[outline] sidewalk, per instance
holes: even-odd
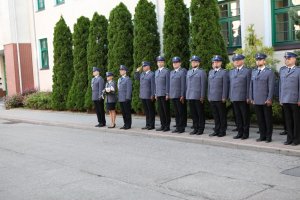
[[[68,112],[44,111],[21,109],[17,109],[5,110],[1,101],[0,103],[0,119],[8,120],[14,123],[22,122],[26,123],[73,128],[98,130],[102,132],[109,132],[119,134],[124,133],[134,135],[141,135],[149,137],[157,137],[180,141],[185,142],[189,142],[210,145],[249,150],[261,151],[286,155],[296,156],[300,156],[300,145],[296,146],[284,145],[282,143],[286,140],[286,136],[280,136],[279,133],[283,130],[274,129],[273,136],[273,140],[271,143],[259,142],[254,141],[260,136],[256,133],[259,129],[255,127],[250,127],[250,137],[246,140],[234,140],[232,137],[237,133],[231,131],[234,127],[230,126],[228,127],[227,136],[221,138],[215,137],[209,137],[208,134],[212,133],[213,124],[212,121],[207,121],[206,128],[203,135],[198,136],[192,135],[194,136],[189,135],[191,125],[191,121],[189,121],[188,126],[185,133],[181,134],[177,134],[169,132],[158,132],[154,130],[148,131],[141,130],[141,127],[145,127],[145,119],[141,116],[133,116],[133,120],[132,129],[124,131],[118,128],[123,126],[123,121],[120,115],[117,116],[117,127],[114,129],[108,129],[107,127],[101,128],[96,128],[94,127],[97,123],[95,114],[78,113]],[[159,118],[156,118],[156,127],[160,127]],[[107,125],[109,125],[109,117],[107,114]],[[172,125],[174,125],[174,119],[172,119]]]

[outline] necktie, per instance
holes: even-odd
[[[238,67],[237,71],[238,73],[240,69]]]
[[[218,73],[217,72],[217,70],[214,70],[214,74]]]
[[[195,70],[193,68],[192,72],[193,74]]]
[[[288,68],[288,73],[290,73],[291,68]]]
[[[261,71],[262,70],[258,70],[258,74],[256,75],[259,75]]]

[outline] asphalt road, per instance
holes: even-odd
[[[0,120],[0,200],[115,200],[178,200],[183,199],[200,200],[204,199],[213,200],[255,200],[300,200],[300,157],[295,157],[261,152],[227,148],[177,141],[157,137],[119,132],[113,133],[101,132],[102,129],[88,130],[31,124]]]

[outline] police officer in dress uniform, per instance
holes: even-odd
[[[272,100],[274,92],[275,80],[275,75],[273,71],[269,68],[264,65],[266,64],[265,60],[268,56],[262,53],[257,53],[255,56],[257,68],[253,69],[252,71],[250,88],[249,97],[251,102],[254,106],[258,122],[259,128],[260,137],[256,140],[257,142],[264,141],[268,143],[272,141],[272,133],[273,129],[272,120]]]
[[[104,107],[104,100],[102,96],[102,92],[105,86],[104,81],[104,79],[99,75],[100,73],[100,69],[96,67],[94,67],[92,68],[93,72],[93,79],[91,80],[92,94],[92,100],[94,103],[94,105],[98,121],[98,124],[94,127],[102,127],[106,126],[105,114]]]
[[[197,56],[193,55],[190,60],[192,68],[187,72],[186,81],[186,98],[189,104],[193,122],[193,128],[194,130],[189,134],[193,135],[195,134],[199,135],[203,134],[203,133],[205,126],[204,104],[204,100],[206,92],[207,80],[207,76],[205,71],[199,67],[200,65],[201,59]]]
[[[297,54],[290,52],[286,52],[284,57],[285,61],[286,67],[282,67],[280,70],[279,99],[281,104],[283,105],[286,123],[287,131],[287,140],[283,143],[286,145],[298,145],[300,142],[300,84],[300,67],[295,66],[296,62]]]
[[[155,75],[153,71],[152,73],[150,66],[150,62],[144,61],[142,63],[142,67],[143,71],[144,72],[140,73],[140,68],[138,68],[134,75],[134,78],[139,81],[140,81],[140,91],[139,96],[142,102],[145,115],[146,115],[146,126],[141,129],[144,129],[151,130],[155,128],[155,106],[154,102],[155,98]]]
[[[232,138],[236,139],[241,138],[243,140],[249,137],[250,116],[249,109],[249,104],[250,102],[249,97],[249,93],[251,78],[251,70],[244,66],[244,55],[240,54],[235,54],[232,58],[235,69],[230,70],[229,78],[230,82],[230,88],[229,95],[230,99],[233,103],[237,126],[238,130],[238,134]]]
[[[121,76],[118,80],[118,99],[120,103],[122,115],[123,115],[124,125],[124,126],[119,129],[124,129],[126,130],[131,128],[132,120],[131,112],[131,108],[132,88],[132,82],[130,78],[126,75],[128,70],[128,69],[125,65],[121,65],[119,69],[119,72]]]
[[[169,69],[165,67],[165,58],[159,55],[156,59],[158,68],[155,72],[155,97],[157,101],[158,105],[158,110],[160,118],[161,126],[162,127],[157,128],[156,131],[163,131],[165,132],[170,130],[170,125],[171,121],[170,112],[169,92],[170,84],[170,73]]]
[[[222,69],[222,64],[223,58],[219,55],[215,55],[212,59],[213,65],[213,69],[210,70],[208,78],[208,100],[210,103],[214,119],[215,125],[214,129],[214,133],[213,133],[208,136],[215,136],[222,137],[226,135],[227,123],[226,101],[228,97],[229,84],[228,77],[228,73],[226,70]]]
[[[181,133],[185,132],[185,125],[186,113],[184,109],[185,109],[186,103],[185,99],[186,87],[186,75],[187,71],[186,69],[181,67],[181,61],[180,57],[173,57],[172,60],[173,65],[173,69],[170,74],[170,88],[169,95],[171,100],[172,100],[176,117],[176,129],[171,132],[174,133]]]

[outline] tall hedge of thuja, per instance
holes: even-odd
[[[202,61],[203,68],[208,72],[211,68],[211,60],[213,56],[217,54],[222,56],[224,60],[223,65],[224,68],[229,61],[227,51],[223,37],[221,33],[221,27],[219,21],[219,10],[217,0],[192,0],[190,8],[191,20],[190,29],[191,33],[191,41],[190,46],[192,55],[197,55],[201,57]]]
[[[105,77],[106,68],[107,62],[107,44],[108,46],[107,37],[107,31],[108,23],[107,19],[103,16],[101,14],[101,16],[96,12],[93,16],[92,20],[90,24],[88,40],[87,53],[87,57],[88,69],[87,73],[88,83],[88,87],[85,96],[85,108],[90,111],[93,107],[92,96],[92,91],[90,85],[93,76],[92,75],[92,67],[97,67],[101,70],[100,74],[104,79]]]
[[[107,32],[108,36],[108,71],[114,72],[116,79],[119,74],[119,66],[122,64],[127,66],[131,71],[133,63],[133,26],[131,17],[132,17],[129,11],[126,6],[122,3],[117,6],[110,12],[108,30]],[[131,72],[128,72],[128,76],[129,74]]]
[[[135,72],[137,67],[141,66],[141,61],[150,61],[152,64],[152,68],[153,72],[156,69],[155,64],[155,58],[159,55],[160,49],[160,45],[159,36],[156,17],[155,6],[152,2],[148,2],[148,0],[140,0],[137,5],[135,9],[134,22],[134,31],[133,50],[134,68],[132,74]],[[141,102],[139,98],[139,81],[134,80],[133,85],[133,100],[132,106],[136,113],[140,113],[142,110],[142,106]]]
[[[171,58],[175,56],[181,57],[182,61],[182,66],[188,68],[189,64],[189,55],[190,57],[189,48],[189,11],[185,4],[184,4],[183,0],[165,0],[165,10],[163,30],[163,51],[166,59],[167,65],[172,67]]]
[[[53,82],[52,88],[51,103],[51,107],[55,110],[66,110],[66,104],[69,90],[71,86],[72,81],[74,72],[73,64],[72,43],[72,34],[63,17],[61,17],[55,26],[54,31],[53,43],[54,51],[54,59],[53,74],[52,78]]]
[[[73,56],[74,76],[71,88],[69,92],[68,97],[67,105],[68,109],[75,111],[84,111],[85,96],[88,85],[87,66],[87,48],[89,32],[89,28],[90,22],[88,18],[81,16],[83,17],[77,18],[77,22],[74,26],[73,41]]]

